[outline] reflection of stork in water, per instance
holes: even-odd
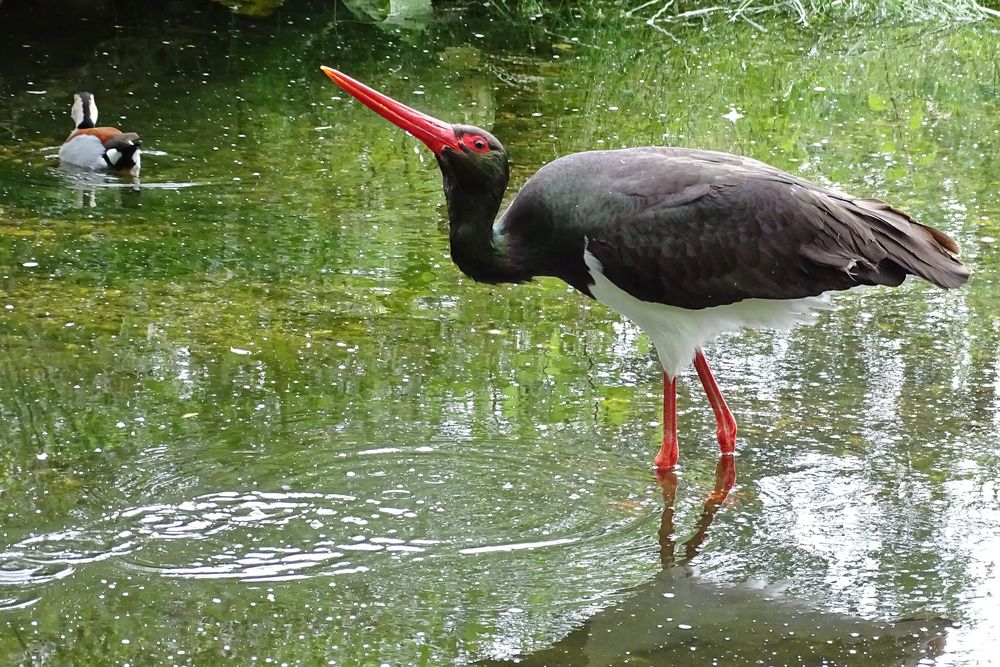
[[[701,579],[690,565],[708,534],[711,523],[735,482],[734,458],[721,455],[716,472],[716,487],[705,503],[694,534],[681,544],[684,554],[677,555],[674,528],[674,500],[678,479],[671,469],[658,474],[664,501],[659,537],[660,558],[663,568],[652,581],[630,590],[629,598],[595,615],[550,648],[511,660],[485,660],[478,664],[492,667],[507,664],[554,667],[609,667],[646,665],[737,665],[756,664],[799,665],[915,665],[941,654],[950,623],[944,619],[877,621],[819,609],[800,598],[791,599],[779,591],[746,584],[723,584]]]
[[[716,468],[716,482],[714,491],[708,496],[698,523],[698,529],[693,536],[683,543],[686,552],[680,562],[676,562],[674,532],[674,504],[678,479],[673,469],[657,470],[657,478],[662,490],[664,505],[659,533],[660,555],[661,565],[666,569],[676,564],[686,564],[696,556],[701,545],[707,536],[709,527],[719,508],[726,499],[736,480],[735,463],[733,457],[721,456]]]

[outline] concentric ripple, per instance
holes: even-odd
[[[133,492],[154,489],[158,502],[129,506],[105,513],[92,523],[29,537],[0,554],[0,587],[26,591],[108,557],[130,571],[172,578],[271,581],[359,575],[378,570],[379,579],[395,569],[403,576],[436,577],[445,569],[469,572],[489,571],[502,582],[506,571],[520,579],[551,576],[549,571],[571,563],[585,573],[589,566],[625,558],[648,556],[653,526],[660,508],[652,481],[642,469],[611,476],[596,473],[602,467],[622,465],[590,450],[586,459],[562,452],[557,456],[541,450],[525,456],[507,443],[466,444],[441,442],[414,446],[388,446],[349,450],[310,447],[251,460],[238,478],[253,489],[207,488],[214,480],[232,488],[234,480],[209,470],[202,457],[202,476],[188,448],[153,450],[123,487]],[[541,549],[552,566],[524,568],[524,559]],[[601,581],[594,589],[606,590],[616,584]],[[7,604],[23,604],[19,596]]]

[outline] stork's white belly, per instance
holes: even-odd
[[[594,282],[590,290],[596,299],[634,322],[649,335],[655,347],[664,372],[674,378],[692,360],[695,351],[720,334],[745,328],[762,328],[783,329],[814,322],[816,310],[827,310],[832,307],[825,295],[790,300],[762,299],[748,299],[731,304],[694,310],[640,300],[621,289],[604,275],[601,262],[586,249],[584,258]]]
[[[105,151],[102,141],[96,136],[89,134],[80,134],[62,145],[59,151],[60,162],[85,169],[99,170],[106,169],[108,165],[103,156]]]

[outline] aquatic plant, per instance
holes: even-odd
[[[626,17],[643,19],[650,26],[660,28],[669,25],[688,25],[700,23],[706,26],[717,20],[743,21],[761,30],[767,30],[761,21],[766,17],[779,18],[791,16],[803,26],[826,21],[872,21],[877,22],[889,20],[956,22],[967,22],[1000,17],[1000,11],[971,0],[892,0],[888,2],[874,2],[866,0],[714,0],[682,3],[678,0],[647,0],[623,10]]]

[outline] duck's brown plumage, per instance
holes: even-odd
[[[81,92],[74,95],[74,101],[71,111],[76,127],[69,135],[60,148],[59,155],[61,163],[78,168],[97,170],[108,169],[138,174],[140,161],[140,139],[138,134],[133,132],[125,133],[114,127],[94,127],[97,116],[97,107],[93,95],[87,92]]]

